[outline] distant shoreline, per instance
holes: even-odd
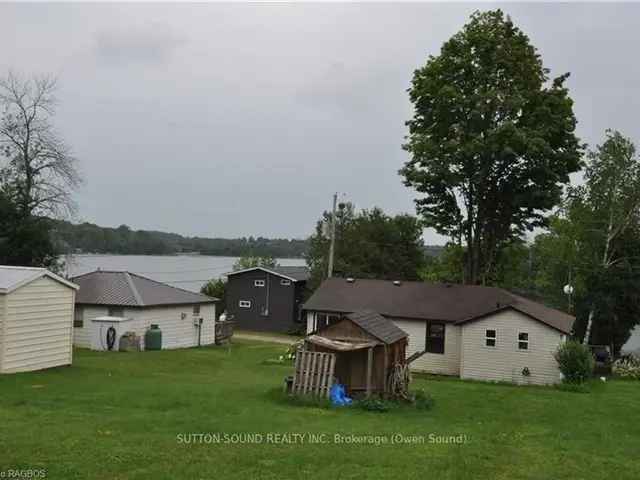
[[[159,257],[205,257],[228,258],[241,258],[240,255],[203,254],[189,254],[185,253],[165,254],[142,254],[138,253],[136,254],[126,253],[68,253],[64,254],[61,254],[60,257],[95,257],[114,256]],[[295,257],[293,256],[289,256],[285,257],[275,257],[276,259],[287,260],[289,259],[294,260],[305,260],[304,256]]]

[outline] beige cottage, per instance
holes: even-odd
[[[332,324],[344,314],[363,309],[374,310],[392,321],[409,335],[407,354],[413,370],[477,380],[500,381],[522,384],[552,384],[560,381],[560,373],[553,354],[571,331],[574,317],[498,288],[415,282],[397,282],[363,279],[334,279],[324,282],[304,306],[307,313],[307,332],[312,333]]]
[[[36,370],[72,364],[73,318],[74,302],[77,286],[43,268],[0,266],[0,373],[11,373]]]

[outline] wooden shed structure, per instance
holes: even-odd
[[[336,357],[333,375],[335,382],[345,385],[347,393],[352,396],[368,396],[373,393],[384,394],[388,392],[389,376],[395,367],[405,364],[408,334],[393,323],[374,311],[366,310],[344,315],[339,321],[305,338],[305,351],[331,353]]]

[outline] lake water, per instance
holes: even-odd
[[[103,270],[125,270],[134,273],[181,288],[193,291],[199,291],[202,285],[209,280],[218,278],[231,271],[238,257],[229,257],[194,255],[158,256],[130,255],[92,255],[88,254],[65,257],[65,274],[73,276],[93,271],[99,268]],[[281,266],[296,266],[305,265],[305,259],[276,259]]]

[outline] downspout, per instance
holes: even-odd
[[[266,296],[265,305],[266,307],[265,316],[269,316],[270,312],[270,280],[271,274],[267,273],[266,282]]]

